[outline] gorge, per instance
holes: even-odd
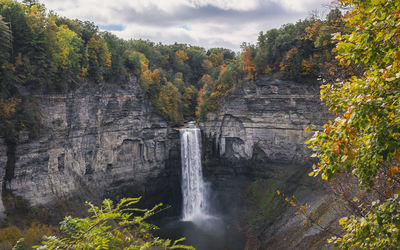
[[[144,196],[147,204],[163,203],[173,205],[168,213],[178,215],[182,211],[180,147],[189,147],[179,141],[179,132],[173,129],[154,111],[136,80],[132,78],[128,84],[116,86],[87,84],[67,95],[53,95],[37,96],[43,115],[43,127],[38,138],[30,140],[25,132],[21,134],[12,159],[7,158],[7,150],[2,145],[1,158],[2,187],[15,196],[25,199],[32,206],[39,205],[52,206],[56,201],[81,200],[99,200],[105,197],[114,198]],[[278,188],[299,196],[300,200],[322,207],[323,188],[310,184],[306,177],[310,164],[306,157],[308,153],[304,142],[309,135],[303,130],[312,123],[322,124],[328,118],[319,102],[318,85],[309,83],[298,83],[276,80],[269,77],[264,77],[252,82],[246,82],[224,102],[216,112],[208,114],[207,118],[199,124],[202,133],[204,174],[206,180],[211,183],[218,210],[232,219],[232,225],[248,214],[249,190],[254,183],[263,183],[271,194]],[[271,246],[293,230],[299,221],[296,217],[273,198],[271,202],[270,216],[262,219],[263,230],[257,229],[258,243]],[[320,239],[319,230],[311,227],[296,238],[296,244],[313,244]],[[4,177],[10,165],[10,160],[14,163],[12,167],[13,176],[9,180]],[[205,204],[198,204],[199,208],[203,209]],[[7,211],[1,206],[3,215]],[[193,139],[200,135],[192,134]]]
[[[305,10],[324,0],[287,2],[273,0],[231,3],[224,1],[113,1],[87,5],[54,2],[47,7],[39,0],[0,0],[0,250],[23,249],[188,249],[210,250],[320,249],[400,249],[400,97],[399,36],[400,4],[398,0],[340,0],[324,7],[326,15],[314,12],[306,17]],[[296,23],[281,24],[296,17]],[[142,36],[140,29],[151,36]]]

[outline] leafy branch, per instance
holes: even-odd
[[[130,249],[134,250],[139,249],[153,249],[158,247],[164,249],[194,249],[193,247],[182,244],[183,238],[173,241],[166,239],[161,239],[152,235],[150,231],[159,228],[144,221],[147,218],[166,209],[163,204],[159,204],[150,209],[143,209],[131,207],[140,201],[140,198],[123,198],[116,206],[111,200],[107,199],[102,202],[102,206],[96,206],[89,202],[85,204],[90,207],[88,210],[91,216],[84,218],[74,218],[68,215],[61,223],[60,229],[63,233],[64,237],[49,236],[45,236],[41,246],[34,246],[34,249]],[[22,244],[22,240],[14,247],[18,250],[18,244]]]

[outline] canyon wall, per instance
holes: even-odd
[[[306,156],[310,153],[304,143],[311,135],[303,130],[311,125],[309,124],[320,125],[326,121],[326,113],[319,101],[319,85],[311,83],[297,83],[277,80],[268,77],[264,77],[253,82],[247,82],[224,101],[220,108],[215,112],[208,114],[206,119],[200,125],[206,139],[211,140],[211,146],[207,151],[211,150],[213,155],[232,161],[253,159],[255,154],[262,154],[263,162],[274,162],[303,164],[308,161]]]
[[[86,84],[66,95],[45,95],[36,97],[40,104],[43,124],[38,137],[31,139],[26,131],[21,132],[18,144],[10,151],[0,139],[0,193],[8,192],[27,201],[32,205],[45,205],[64,200],[89,200],[98,201],[106,197],[118,199],[124,196],[135,197],[141,195],[150,200],[150,205],[159,202],[170,204],[179,212],[181,203],[180,178],[180,156],[179,133],[171,128],[153,109],[136,80],[132,79],[128,84]],[[225,99],[216,111],[208,114],[205,120],[199,123],[202,132],[203,148],[203,173],[214,191],[210,199],[219,212],[237,217],[239,221],[244,219],[248,234],[247,249],[278,249],[326,247],[323,230],[310,226],[303,226],[304,220],[295,216],[295,211],[289,209],[281,197],[276,196],[277,189],[288,195],[295,195],[298,202],[309,204],[327,226],[334,223],[336,218],[328,207],[330,200],[324,188],[307,175],[310,170],[309,148],[303,143],[312,135],[303,130],[311,124],[319,126],[332,117],[319,102],[319,85],[314,83],[296,83],[263,77],[251,82],[246,82]],[[0,199],[0,217],[5,211],[3,203]]]
[[[305,224],[305,220],[296,216],[296,209],[291,209],[287,202],[277,194],[277,190],[289,197],[296,197],[296,203],[310,205],[310,210],[319,215],[314,219],[323,221],[324,226],[334,224],[337,217],[328,206],[332,201],[324,186],[318,183],[316,179],[308,176],[313,161],[309,158],[311,152],[304,143],[312,134],[303,130],[313,124],[319,128],[332,117],[321,103],[319,95],[319,84],[306,82],[300,83],[278,80],[265,76],[251,82],[246,82],[227,97],[216,111],[208,114],[205,120],[200,123],[203,135],[204,175],[213,186],[222,214],[230,213],[245,225],[248,235],[245,249],[300,249],[327,248],[325,231],[313,225]]]
[[[27,132],[22,131],[13,158],[14,164],[6,164],[7,158],[4,142],[0,147],[0,184],[13,194],[28,201],[30,205],[48,204],[58,200],[78,199],[87,200],[96,200],[108,197],[116,199],[122,196],[137,196],[142,195],[154,198],[156,203],[163,201],[167,203],[180,197],[180,161],[179,134],[168,126],[164,119],[154,111],[134,77],[128,84],[86,84],[66,95],[53,95],[37,96],[42,114],[42,127],[38,137],[30,139]],[[5,179],[6,167],[12,178]],[[5,210],[0,202],[0,212]]]

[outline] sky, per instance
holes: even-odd
[[[219,47],[227,48],[238,51],[242,42],[255,44],[260,31],[266,31],[272,28],[277,28],[286,23],[292,23],[305,18],[316,12],[323,16],[328,12],[328,6],[332,0],[40,0],[49,10],[53,10],[59,15],[74,19],[79,19],[83,21],[92,21],[102,29],[109,31],[124,39],[147,39],[157,43],[171,44],[175,42],[201,46],[206,48]]]

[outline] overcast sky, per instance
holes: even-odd
[[[148,39],[155,42],[161,42],[165,44],[170,44],[176,42],[202,46],[206,48],[217,47],[223,47],[238,50],[242,42],[255,43],[259,32],[279,27],[283,24],[306,18],[312,11],[317,10],[321,13],[327,13],[326,5],[333,0],[40,0],[39,2],[44,3],[48,9],[56,11],[59,15],[82,20],[92,21],[103,30],[107,30],[125,39]]]

